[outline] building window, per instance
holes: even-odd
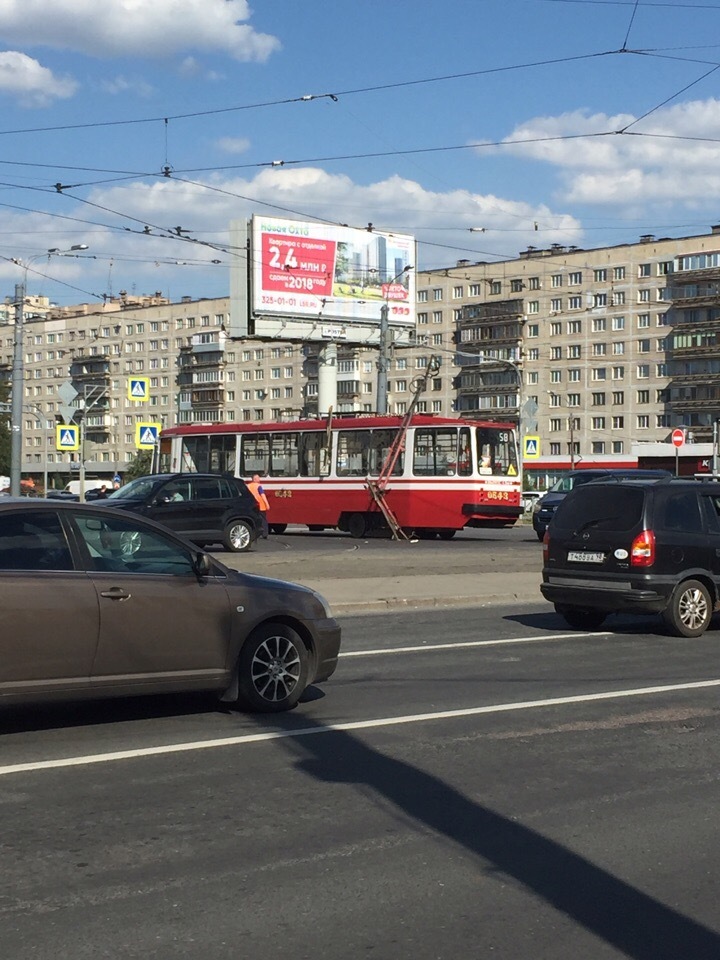
[[[607,345],[603,342],[604,343],[597,343],[592,345],[592,356],[606,356],[606,349]]]
[[[624,429],[624,416],[616,416],[611,418],[611,428],[615,430],[618,429]]]
[[[459,299],[463,297],[464,290],[463,286],[454,286],[453,289],[452,295],[454,299]]]
[[[569,275],[569,285],[582,285],[582,274],[581,270],[576,272],[571,272]]]
[[[556,288],[563,286],[563,274],[556,274],[551,276],[551,287]]]
[[[605,416],[601,416],[597,417],[593,417],[591,421],[592,429],[596,430],[605,429],[606,421]]]
[[[551,312],[558,313],[556,312],[561,312],[562,308],[562,298],[552,298],[550,302],[550,308]]]
[[[626,270],[625,266],[619,266],[613,268],[613,280],[615,281],[624,280],[626,276]]]
[[[578,368],[570,368],[568,371],[568,381],[572,383],[580,383],[582,378],[581,377],[581,370]],[[562,373],[559,370],[558,373]]]
[[[594,293],[593,296],[593,308],[603,307],[607,305],[607,293]]]
[[[637,318],[637,326],[639,329],[646,328],[650,326],[650,314],[639,314]]]
[[[527,305],[527,314],[539,314],[539,301],[529,301]]]
[[[581,407],[581,395],[578,393],[569,393],[567,396],[567,401],[568,407]]]
[[[562,370],[554,369],[550,371],[550,383],[558,383],[562,382]]]
[[[526,328],[526,333],[528,338],[537,338],[539,335],[539,324],[535,323],[529,324]]]
[[[582,296],[572,296],[568,298],[568,309],[573,310],[582,309]]]
[[[437,324],[442,323],[443,317],[442,311],[433,311],[433,323]]]
[[[501,281],[497,280],[492,280],[490,283],[490,295],[497,295],[501,294],[502,290],[502,285]]]
[[[538,290],[541,288],[540,279],[539,277],[530,277],[528,283],[530,290]]]
[[[591,449],[593,454],[601,455],[605,453],[605,441],[593,441],[591,445]]]
[[[650,291],[647,289],[643,289],[638,291],[638,302],[643,303],[648,303],[650,300]]]
[[[577,359],[581,358],[582,352],[581,345],[574,344],[567,347],[567,355],[568,359]]]
[[[603,268],[594,270],[594,282],[607,282],[607,269]]]
[[[612,344],[612,351],[613,355],[623,355],[625,352],[625,343],[622,341],[617,341]]]
[[[648,263],[638,265],[638,278],[651,277],[651,265],[652,264]]]
[[[510,281],[510,286],[511,292],[521,292],[524,286],[523,281],[519,279],[514,279]]]
[[[606,394],[603,392],[592,392],[592,406],[604,406],[606,403]]]
[[[624,454],[624,441],[612,441],[612,454]]]
[[[612,380],[619,380],[624,379],[625,370],[624,366],[615,366],[612,370]]]
[[[428,290],[419,290],[417,293],[417,303],[428,303]]]
[[[567,334],[578,334],[582,333],[582,320],[570,320],[567,324]]]
[[[426,325],[428,322],[428,316],[429,316],[427,312],[419,312],[417,315],[417,323],[420,325]]]
[[[612,396],[612,405],[624,405],[624,391],[613,391]]]
[[[650,400],[650,391],[646,389],[637,391],[637,404],[649,404]]]
[[[443,300],[443,288],[433,288],[433,300],[437,302]]]
[[[596,317],[592,319],[592,332],[596,333],[606,331],[607,325],[607,321],[606,317]]]
[[[650,420],[649,415],[639,415],[636,419],[636,425],[638,429],[648,429],[650,424]]]
[[[592,369],[591,379],[594,381],[606,381],[606,367],[598,367]]]
[[[645,379],[649,378],[650,372],[650,364],[637,364],[637,379]]]
[[[638,341],[638,353],[646,353],[650,351],[650,339],[642,339]]]

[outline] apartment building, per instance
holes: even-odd
[[[674,239],[643,236],[635,243],[584,250],[556,245],[546,249],[527,248],[515,259],[490,263],[463,260],[450,267],[417,273],[417,326],[410,346],[391,346],[388,380],[389,412],[404,414],[432,356],[440,365],[418,402],[421,412],[523,422],[523,432],[539,436],[543,459],[566,465],[569,458],[589,462],[628,458],[638,443],[666,442],[673,428],[682,425],[697,442],[710,441],[720,403],[720,226],[707,234]],[[27,303],[24,330],[23,472],[67,475],[77,455],[55,451],[55,425],[62,409],[57,387],[70,381],[76,392],[75,406],[84,408],[85,459],[88,472],[121,474],[134,454],[137,422],[178,423],[292,419],[317,415],[318,343],[286,340],[230,340],[225,334],[230,298],[169,302],[158,294],[134,299],[122,294],[103,303],[57,308],[38,296]],[[376,411],[377,351],[339,343],[337,361],[338,413]],[[0,314],[0,378],[11,378],[14,337],[13,311]],[[130,376],[148,376],[151,387],[147,404],[128,399],[126,386]]]
[[[674,239],[644,235],[635,243],[592,249],[554,245],[547,249],[528,248],[515,259],[491,263],[458,262],[455,266],[418,275],[418,311],[427,305],[431,316],[444,306],[454,317],[458,368],[455,409],[461,414],[514,420],[524,413],[528,432],[540,436],[543,455],[562,460],[629,456],[634,444],[668,441],[672,428],[683,425],[697,442],[711,440],[713,422],[720,414],[720,225],[707,234]]]

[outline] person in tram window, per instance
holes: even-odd
[[[267,516],[269,509],[269,502],[261,483],[260,475],[256,473],[252,476],[252,480],[246,484],[256,501],[261,514],[262,526],[262,535],[263,539],[268,539],[269,526]]]

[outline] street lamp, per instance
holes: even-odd
[[[388,346],[389,312],[388,298],[390,293],[390,287],[402,276],[413,269],[413,265],[406,265],[387,285],[388,289],[381,308],[379,334],[379,355],[377,363],[377,413],[381,415],[387,414],[388,400],[388,373],[389,367]]]
[[[33,256],[24,261],[13,257],[12,262],[23,268],[23,283],[15,285],[15,305],[14,348],[12,372],[11,419],[11,483],[10,488],[11,496],[20,496],[21,490],[22,455],[22,416],[24,383],[23,356],[24,308],[28,271],[33,263],[47,257],[68,255],[74,252],[88,249],[88,244],[76,244],[65,250],[51,248],[46,253]]]

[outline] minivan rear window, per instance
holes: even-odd
[[[589,530],[627,532],[638,526],[642,519],[645,490],[618,484],[609,485],[591,484],[580,486],[558,506],[553,522],[554,529],[573,530]]]

